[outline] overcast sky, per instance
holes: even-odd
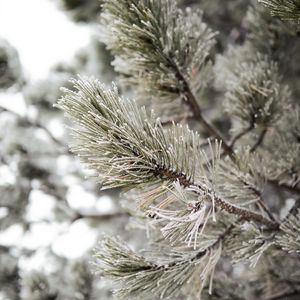
[[[55,63],[62,60],[67,60],[71,58],[78,48],[84,47],[90,39],[91,29],[86,26],[77,24],[68,19],[65,14],[57,9],[57,1],[53,0],[0,0],[0,37],[8,40],[18,50],[22,64],[26,72],[30,79],[39,79],[45,77],[49,68]]]

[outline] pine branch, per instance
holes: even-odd
[[[104,7],[104,31],[108,31],[106,39],[107,45],[118,55],[127,61],[130,60],[131,64],[126,70],[132,78],[138,76],[137,83],[141,82],[141,73],[144,78],[144,85],[154,84],[152,88],[148,88],[151,94],[157,90],[161,90],[165,93],[171,93],[171,97],[180,96],[193,113],[193,117],[201,123],[209,135],[221,140],[226,153],[232,156],[233,152],[218,130],[211,125],[205,118],[202,112],[195,94],[197,94],[197,89],[191,89],[194,84],[194,80],[199,79],[196,75],[197,72],[201,73],[203,78],[205,64],[208,59],[208,52],[214,43],[213,39],[214,35],[205,24],[201,23],[201,13],[197,11],[198,17],[194,20],[194,15],[188,10],[186,17],[181,11],[176,9],[174,2],[168,1],[157,1],[157,4],[147,1],[124,1],[106,0]],[[195,34],[192,38],[193,42],[186,37],[188,31],[184,32],[185,26],[191,26],[195,27]],[[129,19],[134,25],[134,29],[129,28]],[[161,84],[165,77],[169,77],[164,84]],[[176,27],[177,24],[182,22],[181,27]],[[151,65],[151,73],[149,70],[148,65]],[[162,29],[158,26],[166,26]],[[126,44],[122,43],[126,38]],[[175,53],[175,45],[178,46]],[[159,69],[155,70],[156,64]],[[175,25],[177,31],[173,30]],[[201,33],[196,33],[198,29]],[[114,38],[110,37],[114,33]],[[165,36],[166,32],[170,34]],[[189,22],[194,22],[189,25]]]
[[[126,64],[126,68],[118,70],[129,77],[129,84],[135,83],[140,87],[145,87],[146,92],[161,91],[159,98],[167,94],[173,99],[178,95],[185,101],[208,134],[222,141],[222,145],[227,155],[234,159],[234,145],[229,145],[219,132],[205,118],[200,108],[198,99],[196,97],[197,91],[193,88],[196,75],[186,71],[192,69],[196,72],[206,73],[202,69],[206,64],[194,62],[190,56],[194,47],[200,49],[198,62],[203,62],[207,60],[207,54],[212,46],[214,34],[201,23],[201,18],[193,20],[192,25],[203,33],[196,38],[192,47],[191,40],[187,42],[186,33],[183,32],[186,25],[182,21],[187,22],[187,16],[177,11],[175,4],[168,1],[154,3],[146,1],[123,1],[107,0],[104,5],[103,20],[103,28],[106,43],[111,50]],[[250,77],[251,83],[246,84],[244,93],[237,89],[235,93],[241,93],[241,99],[247,104],[253,102],[254,104],[245,110],[243,107],[239,108],[243,118],[250,118],[253,125],[260,122],[269,124],[278,119],[282,111],[277,101],[287,97],[288,91],[285,86],[280,87],[281,81],[277,73],[276,65],[268,62],[265,57],[259,56],[257,66],[250,64],[241,65],[241,69],[236,73],[239,78],[241,72],[245,74],[245,78],[249,78],[249,70],[253,71]],[[183,42],[178,44],[179,35]],[[237,80],[236,86],[240,86],[240,82]],[[182,25],[176,28],[177,22]],[[186,47],[190,50],[187,54]],[[190,66],[195,63],[194,68]],[[198,56],[194,53],[193,57]],[[229,109],[232,110],[232,104]],[[176,49],[177,53],[172,50]],[[204,52],[200,51],[205,48]],[[258,140],[258,144],[262,141]]]
[[[262,143],[267,132],[267,129],[263,129],[254,145],[251,147],[250,152],[254,152],[261,144]]]
[[[277,123],[285,113],[289,113],[287,103],[290,103],[290,91],[288,86],[284,84],[282,78],[279,74],[278,65],[265,56],[259,53],[256,57],[237,65],[230,73],[225,84],[227,91],[225,95],[225,108],[229,115],[238,121],[238,123],[247,129],[252,127],[267,128]]]
[[[137,84],[139,88],[152,96],[154,91],[162,102],[169,97],[172,102],[177,96],[183,96],[188,92],[185,87],[186,81],[195,93],[199,93],[207,84],[210,65],[209,58],[209,51],[215,43],[214,39],[215,35],[202,20],[202,13],[198,10],[193,11],[189,10],[183,11],[176,8],[176,1],[123,0],[119,1],[113,0],[106,0],[103,5],[102,22],[102,36],[109,49],[116,55],[116,61],[120,61],[126,66],[116,70],[126,76],[129,84]],[[194,110],[198,110],[192,99],[190,104]],[[202,78],[199,82],[198,74]]]
[[[222,141],[222,145],[224,149],[226,154],[230,155],[232,158],[234,155],[233,148],[228,145],[224,137],[222,137],[221,133],[208,122],[204,116],[200,107],[199,102],[192,91],[188,82],[180,71],[177,65],[173,61],[172,66],[175,72],[175,76],[181,84],[181,88],[179,90],[180,95],[190,108],[193,114],[193,117],[201,123],[203,127],[207,132],[210,135],[220,141]]]
[[[262,3],[262,4],[270,10],[272,16],[275,16],[280,18],[280,19],[288,21],[293,22],[299,25],[300,23],[300,1],[298,0],[259,0],[258,2]]]
[[[289,185],[285,183],[281,183],[277,181],[279,180],[269,180],[269,182],[273,185],[277,187],[282,188],[291,193],[294,194],[300,195],[300,187],[296,185],[294,186]]]
[[[278,228],[279,224],[268,219],[259,214],[254,212],[234,205],[219,197],[215,196],[213,190],[208,190],[200,185],[192,182],[186,178],[186,176],[179,173],[170,172],[169,170],[159,169],[157,173],[162,179],[167,179],[171,181],[178,181],[182,186],[186,188],[188,187],[196,191],[200,194],[203,192],[207,192],[210,196],[215,205],[222,210],[224,210],[229,213],[239,216],[243,218],[243,220],[250,221],[254,221],[274,229]]]
[[[166,247],[166,250],[158,245],[159,254],[156,263],[146,257],[138,254],[127,247],[123,241],[107,237],[103,239],[94,256],[96,272],[100,275],[108,278],[114,281],[118,285],[117,294],[123,296],[139,297],[146,292],[150,292],[163,298],[177,295],[182,287],[189,284],[192,277],[196,277],[195,279],[199,290],[197,294],[199,295],[207,281],[208,277],[213,275],[214,268],[220,258],[222,245],[223,241],[230,236],[231,232],[241,220],[231,224],[216,238],[214,243],[208,247],[199,251],[188,251],[183,252],[179,249]],[[153,254],[156,248],[148,250]],[[211,293],[211,280],[210,282],[209,292]]]
[[[231,156],[233,156],[233,151],[232,147],[229,146],[226,141],[221,135],[217,129],[215,128],[206,120],[198,103],[199,103],[191,89],[187,81],[181,73],[178,68],[176,64],[174,64],[175,75],[182,84],[182,89],[181,94],[190,107],[192,112],[195,119],[198,119],[204,128],[210,135],[218,140],[222,141],[222,144],[225,150],[225,152]]]
[[[242,138],[242,137],[250,132],[254,129],[254,122],[251,122],[249,126],[249,127],[242,131],[233,138],[230,145],[231,148],[234,148],[235,145],[238,140]]]
[[[277,228],[278,224],[255,212],[236,206],[217,196],[210,185],[209,179],[203,180],[204,170],[202,166],[205,155],[200,149],[201,141],[198,135],[187,128],[179,125],[175,125],[165,133],[160,123],[152,114],[149,119],[145,110],[139,111],[135,102],[123,99],[118,96],[116,89],[107,91],[96,79],[92,81],[75,81],[75,92],[66,90],[66,94],[59,102],[58,106],[66,112],[69,117],[80,124],[81,128],[75,130],[78,141],[78,145],[71,147],[72,151],[78,154],[86,165],[97,171],[102,178],[104,187],[132,187],[144,184],[163,182],[178,182],[182,187],[191,189],[201,197],[205,196],[217,207],[227,212],[241,217],[245,220],[251,220],[272,228]],[[197,165],[203,173],[198,174]]]
[[[300,210],[298,209],[296,214],[295,215],[289,214],[286,220],[281,224],[280,228],[280,232],[276,235],[276,240],[278,244],[281,248],[289,253],[295,253],[299,255],[300,253],[300,243],[299,239],[300,229]]]

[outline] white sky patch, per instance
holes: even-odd
[[[0,184],[3,185],[10,184],[14,184],[16,183],[16,179],[15,175],[9,167],[10,166],[2,165],[4,166],[0,166]]]
[[[30,192],[29,199],[29,204],[27,208],[26,219],[31,222],[35,222],[45,220],[50,220],[54,218],[54,211],[56,204],[56,199],[52,196],[44,193],[43,191],[39,190],[33,190]]]
[[[74,161],[74,156],[66,155],[59,155],[61,156],[57,157],[57,174],[64,177],[64,178],[67,177],[65,181],[63,178],[63,182],[67,185],[71,185],[75,183],[78,183],[78,178],[74,176],[67,176],[67,174],[71,172],[73,170],[75,170]]]
[[[41,270],[45,271],[49,273],[55,270],[56,269],[55,262],[51,261],[49,261],[49,252],[47,248],[40,248],[31,256],[21,256],[19,262],[19,266],[22,270],[27,272],[32,270],[41,271]]]
[[[80,185],[74,185],[69,188],[67,195],[67,200],[70,207],[75,210],[88,215],[112,213],[116,212],[116,208],[112,200],[109,196],[105,195],[97,198],[94,194],[87,191]]]
[[[4,93],[0,92],[0,103],[1,107],[3,107],[16,113],[20,115],[21,116],[25,116],[26,114],[26,107],[23,96],[21,93]],[[0,0],[0,4],[1,2],[3,0]],[[0,9],[0,13],[1,15],[1,11]],[[1,20],[0,18],[0,22],[1,24]],[[0,6],[1,8],[1,3]],[[0,29],[1,31],[1,27]]]
[[[30,229],[30,230],[26,232],[22,239],[21,246],[27,249],[35,250],[40,248],[50,246],[58,236],[61,231],[65,229],[65,224],[53,223],[49,223],[43,222],[45,223],[37,223],[31,224]]]
[[[86,213],[90,212],[92,208],[96,205],[96,198],[94,194],[90,193],[84,189],[81,185],[75,185],[70,187],[68,192],[67,195],[67,201],[69,205],[72,209]]]
[[[7,216],[9,212],[9,209],[5,207],[0,207],[0,221],[1,223],[1,219]]]
[[[59,61],[65,61],[70,59],[78,49],[84,47],[89,41],[91,34],[90,26],[76,24],[68,19],[65,14],[57,9],[55,2],[47,0],[0,0],[0,36],[5,39],[17,49],[25,72],[31,79],[39,79],[43,78],[47,75],[49,68]]]
[[[52,245],[52,249],[56,254],[64,257],[73,258],[77,258],[81,257],[89,250],[93,248],[97,240],[98,235],[96,229],[92,229],[87,223],[87,221],[82,219],[77,221],[70,226],[68,232],[59,236],[56,241]]]
[[[12,246],[19,245],[20,241],[22,238],[23,233],[23,229],[21,225],[19,224],[14,224],[0,234],[0,245],[8,246]]]
[[[107,196],[108,195],[104,195],[100,197],[97,200],[96,204],[96,208],[97,212],[105,214],[106,213],[114,213],[116,210],[116,206],[115,206],[113,201],[112,201],[111,197]]]
[[[61,120],[55,119],[53,119],[48,122],[48,128],[54,136],[54,137],[59,138],[60,138],[64,135],[65,131],[65,129],[63,125],[62,127]]]
[[[284,207],[281,209],[280,214],[280,219],[284,219],[288,214],[290,210],[290,208],[291,210],[293,206],[297,200],[296,200],[292,198],[287,198]]]

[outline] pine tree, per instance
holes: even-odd
[[[262,1],[251,3],[243,19],[243,28],[236,34],[217,28],[217,21],[211,26],[205,22],[211,20],[200,8],[211,5],[206,1],[193,4],[193,8],[178,8],[182,3],[166,0],[105,0],[102,8],[101,21],[101,37],[114,57],[113,65],[119,76],[119,87],[126,96],[122,97],[115,84],[109,89],[98,80],[82,78],[74,80],[72,90],[66,89],[57,106],[74,122],[72,150],[88,168],[94,171],[97,180],[103,189],[121,188],[125,190],[124,207],[132,215],[134,230],[145,229],[147,240],[142,247],[131,247],[118,237],[104,236],[94,254],[95,273],[112,281],[116,295],[126,299],[201,299],[298,299],[300,294],[299,256],[300,249],[299,236],[300,227],[299,192],[300,155],[299,96],[299,71],[295,65],[299,58],[299,1]],[[227,3],[222,2],[229,25],[238,23],[226,10]],[[220,40],[215,29],[220,29]]]

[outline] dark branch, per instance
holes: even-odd
[[[267,129],[264,129],[260,134],[258,139],[255,144],[251,147],[250,152],[254,152],[261,144],[262,143],[267,132]]]
[[[176,172],[168,170],[158,166],[155,175],[161,176],[159,177],[164,180],[174,181],[178,180],[179,183],[184,187],[195,187],[205,192],[210,195],[213,199],[214,203],[219,209],[224,210],[230,214],[236,215],[240,217],[244,220],[250,221],[254,221],[264,225],[272,229],[279,229],[279,223],[271,220],[258,213],[236,206],[217,196],[210,190],[204,189],[200,184],[196,184],[192,182],[187,178],[185,174],[177,174]]]
[[[236,135],[231,142],[230,147],[233,148],[236,142],[245,135],[251,131],[254,127],[254,123],[251,123],[250,126],[243,131]]]

